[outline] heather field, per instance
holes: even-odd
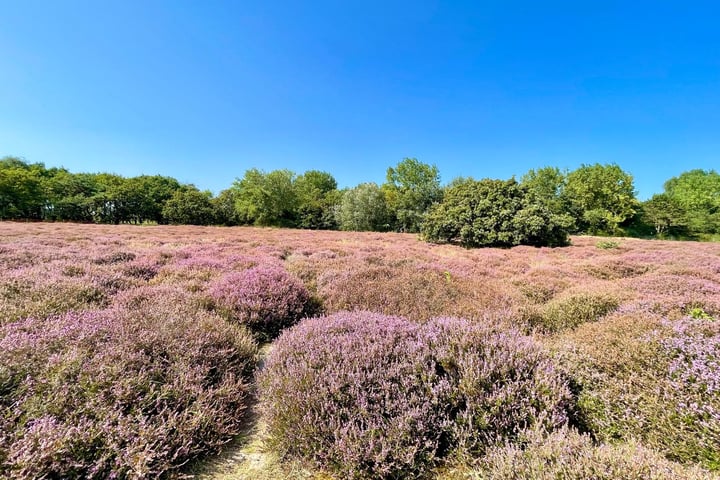
[[[42,223],[0,223],[0,478],[92,478],[317,479],[432,478],[443,479],[712,479],[720,469],[720,244],[574,236],[570,246],[558,248],[469,249],[424,243],[411,234],[314,231],[233,227],[110,226]]]

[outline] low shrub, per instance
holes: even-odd
[[[344,478],[400,478],[423,475],[447,455],[477,454],[498,441],[512,441],[524,429],[533,427],[550,430],[566,423],[570,395],[562,378],[530,338],[487,324],[472,324],[460,319],[445,318],[432,320],[423,325],[397,317],[365,312],[342,312],[326,317],[308,319],[283,333],[277,341],[259,378],[259,388],[272,445],[283,455],[308,460],[321,468],[333,470]]]
[[[504,312],[511,308],[513,300],[511,293],[501,286],[486,279],[474,280],[446,275],[444,271],[438,271],[411,265],[396,267],[378,266],[350,268],[343,271],[334,271],[320,276],[318,280],[318,291],[327,313],[349,310],[364,310],[393,315],[398,315],[422,321],[442,315],[457,316],[469,318]]]
[[[84,479],[173,477],[184,463],[200,454],[214,450],[240,431],[256,350],[254,342],[244,330],[208,313],[194,314],[170,304],[155,304],[137,312],[120,309],[68,313],[43,320],[27,319],[0,327],[0,477]]]
[[[247,327],[263,340],[272,339],[283,329],[294,324],[301,318],[311,313],[315,305],[304,284],[281,267],[273,266],[257,266],[244,271],[227,274],[212,284],[208,290],[209,295],[219,311],[232,320]]]
[[[615,240],[600,240],[596,243],[596,247],[599,249],[607,250],[618,249],[620,246],[620,242],[619,242]]]
[[[509,445],[492,448],[482,460],[482,467],[470,477],[486,480],[553,480],[557,479],[570,480],[709,480],[719,478],[697,468],[687,468],[667,460],[658,453],[635,443],[612,445],[595,445],[587,435],[582,435],[572,430],[560,430],[548,436],[535,436],[529,444],[524,447]]]
[[[0,325],[28,317],[43,318],[50,315],[63,313],[73,310],[95,309],[105,307],[108,303],[108,289],[96,281],[88,281],[82,278],[60,278],[49,275],[44,278],[32,278],[28,276],[24,278],[7,278],[0,282]]]
[[[538,307],[533,307],[523,312],[524,320],[530,327],[547,333],[551,333],[573,328],[581,324],[595,321],[613,311],[619,306],[619,300],[613,295],[605,293],[578,293],[552,299],[545,305]]]
[[[645,312],[630,314],[614,315],[603,322],[584,325],[566,334],[557,362],[574,378],[577,395],[577,415],[586,429],[603,442],[629,441],[634,438],[673,461],[699,464],[711,470],[720,470],[720,369],[720,323],[716,321],[687,318],[674,322],[663,320]]]
[[[131,252],[117,251],[95,259],[94,258],[93,263],[100,265],[115,264],[128,262],[134,260],[137,256]]]

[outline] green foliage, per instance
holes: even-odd
[[[552,213],[559,215],[565,214],[567,209],[563,200],[563,196],[566,183],[566,174],[556,167],[544,167],[537,170],[531,169],[521,178],[521,184],[528,189],[529,194],[533,195],[534,201],[543,205],[549,209]]]
[[[563,298],[553,299],[542,307],[525,312],[525,320],[531,328],[537,328],[542,331],[551,333],[573,328],[583,323],[596,321],[601,317],[615,310],[619,305],[619,300],[612,295],[604,294],[584,293],[567,296]]]
[[[141,176],[128,178],[117,191],[118,195],[118,200],[122,206],[125,216],[124,220],[139,223],[150,221],[161,224],[166,223],[162,215],[162,209],[165,202],[171,198],[180,187],[179,182],[173,178],[157,175],[151,176],[143,175]]]
[[[686,233],[687,227],[687,218],[685,210],[676,199],[666,194],[656,194],[650,199],[642,203],[641,208],[641,217],[644,222],[653,226],[656,235],[661,236],[668,234],[674,235]]]
[[[218,224],[228,226],[239,225],[241,222],[236,210],[237,192],[234,188],[230,188],[225,190],[221,191],[219,195],[211,200],[214,210],[215,220]]]
[[[45,180],[44,185],[46,200],[44,207],[44,218],[50,220],[84,222],[90,222],[94,220],[93,198],[100,190],[101,186],[94,175],[84,173],[73,174],[64,169],[59,169],[51,176]]]
[[[594,234],[616,234],[620,232],[620,226],[631,219],[638,209],[632,176],[623,171],[617,164],[595,165],[584,165],[568,174],[563,192],[561,197],[567,206],[569,212],[575,219],[579,231]]]
[[[425,214],[431,205],[441,200],[442,196],[439,171],[436,166],[423,163],[414,158],[405,158],[394,168],[388,168],[386,177],[387,181],[383,186],[388,201],[388,205],[397,220],[397,227],[400,231],[419,232]]]
[[[165,204],[162,211],[162,214],[166,222],[173,224],[208,225],[214,223],[214,209],[211,192],[202,192],[192,185],[188,185],[176,191],[170,199]]]
[[[513,179],[507,181],[486,179],[478,181],[471,179],[462,179],[455,182],[446,189],[443,201],[431,208],[422,229],[423,238],[433,242],[457,242],[466,247],[497,246],[506,247],[523,244],[539,246],[546,245],[554,246],[567,244],[567,229],[572,221],[567,216],[555,215],[542,205],[532,202],[532,196],[527,194],[527,190]]]
[[[294,187],[295,174],[288,170],[275,170],[267,173],[254,168],[246,171],[243,178],[235,181],[232,188],[236,190],[236,210],[242,223],[264,226],[291,226],[295,224],[297,199]]]
[[[665,183],[665,193],[668,200],[673,202],[680,209],[684,211],[683,219],[687,222],[688,227],[691,232],[705,234],[720,233],[720,174],[713,170],[708,171],[698,169],[685,172],[679,176],[672,178]]]
[[[601,240],[596,243],[596,247],[600,249],[606,250],[615,249],[619,248],[620,243],[614,240]]]
[[[337,225],[333,209],[340,200],[337,189],[337,183],[333,176],[326,172],[312,170],[306,172],[298,177],[295,182],[295,187],[297,199],[297,226],[301,228],[314,229],[335,229]]]
[[[713,320],[713,317],[706,312],[703,308],[698,307],[694,307],[689,310],[688,315],[689,316],[694,319],[699,320]]]
[[[386,202],[386,198],[381,188],[376,183],[364,183],[344,192],[337,213],[337,221],[341,230],[356,231],[386,231],[390,228],[391,216]]]
[[[126,178],[112,173],[72,173],[63,168],[47,168],[41,163],[29,163],[19,157],[0,158],[0,220],[41,220],[104,223],[188,223],[234,225],[245,224],[302,228],[421,232],[428,240],[458,242],[467,246],[532,244],[537,245],[561,245],[567,241],[566,232],[647,237],[651,236],[714,241],[720,238],[720,174],[712,170],[690,170],[665,182],[665,191],[640,204],[635,197],[633,177],[614,164],[584,165],[569,173],[552,166],[529,170],[520,181],[521,193],[473,191],[475,179],[457,178],[441,189],[438,168],[409,157],[387,170],[386,181],[382,186],[363,184],[343,192],[337,191],[337,182],[330,173],[314,170],[298,175],[288,170],[262,171],[253,167],[216,198],[201,193],[193,186],[181,185],[175,178],[158,175],[144,175]],[[440,205],[445,191],[455,196],[444,206]],[[431,225],[422,226],[432,210]]]
[[[41,219],[43,203],[42,184],[45,168],[43,164],[29,164],[15,157],[6,157],[0,160],[0,219]]]

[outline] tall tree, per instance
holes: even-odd
[[[596,164],[592,165],[584,165],[568,174],[565,186],[561,197],[568,207],[568,211],[575,219],[578,229],[583,232],[594,234],[616,234],[620,232],[620,226],[632,219],[638,209],[638,202],[635,196],[633,177],[615,164]]]
[[[364,183],[342,193],[342,199],[337,210],[337,220],[341,229],[351,231],[386,231],[390,229],[391,216],[386,202],[386,198],[381,188],[376,183]]]
[[[290,227],[295,226],[297,213],[297,199],[295,189],[295,174],[289,170],[275,170],[267,173],[254,168],[246,171],[244,177],[235,181],[232,188],[236,191],[236,210],[242,223],[252,224],[264,226],[279,226]]]
[[[49,178],[45,179],[44,186],[46,201],[44,208],[44,218],[49,220],[83,222],[90,222],[94,220],[92,199],[99,191],[100,187],[94,175],[84,173],[74,174],[64,169],[56,169]]]
[[[419,232],[425,214],[432,204],[440,201],[442,197],[442,190],[440,186],[440,177],[438,168],[434,165],[430,165],[419,161],[415,158],[405,158],[394,167],[387,168],[386,182],[383,186],[388,202],[388,206],[397,220],[397,227],[400,231]]]
[[[683,172],[680,176],[672,178],[665,183],[665,194],[685,210],[689,229],[696,233],[720,233],[720,174],[713,170],[708,171],[697,169]]]
[[[207,191],[201,191],[193,185],[185,185],[173,193],[172,197],[165,202],[162,210],[162,214],[165,221],[172,224],[209,225],[215,223],[215,210],[212,201],[212,193]]]
[[[310,170],[299,176],[295,182],[295,188],[297,199],[297,226],[301,228],[316,229],[333,229],[337,226],[334,213],[334,208],[340,199],[335,178],[330,173],[314,170]]]
[[[668,234],[685,234],[687,229],[687,218],[685,209],[672,197],[666,194],[656,194],[650,199],[642,203],[641,209],[642,213],[641,217],[644,222],[653,226],[655,230],[656,235],[661,236]]]
[[[38,220],[42,218],[45,199],[43,188],[43,182],[46,175],[46,170],[43,164],[29,164],[16,157],[5,157],[0,160],[0,219],[29,219]]]
[[[237,199],[236,190],[231,187],[220,192],[218,196],[212,199],[215,220],[217,224],[228,226],[234,226],[242,223],[239,218],[236,209],[236,203]]]
[[[567,213],[567,208],[563,201],[563,196],[566,183],[566,174],[556,167],[551,167],[547,166],[536,170],[532,169],[527,172],[521,179],[521,184],[526,187],[528,192],[533,198],[537,202],[547,207],[555,214],[563,214]]]

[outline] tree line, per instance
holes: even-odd
[[[559,245],[565,243],[569,233],[670,238],[707,238],[720,234],[720,175],[713,170],[690,170],[668,180],[662,192],[643,202],[637,199],[632,176],[615,164],[582,165],[571,172],[551,167],[530,170],[518,180],[457,178],[442,186],[438,168],[409,157],[387,170],[385,183],[362,183],[352,188],[340,189],[331,173],[313,170],[298,174],[289,170],[264,171],[252,168],[216,196],[191,184],[183,184],[171,177],[156,175],[128,177],[107,173],[73,173],[63,168],[47,168],[41,163],[30,163],[15,157],[0,158],[0,219],[105,223],[133,223],[278,226],[292,228],[414,232],[433,242],[456,242],[466,246]]]

